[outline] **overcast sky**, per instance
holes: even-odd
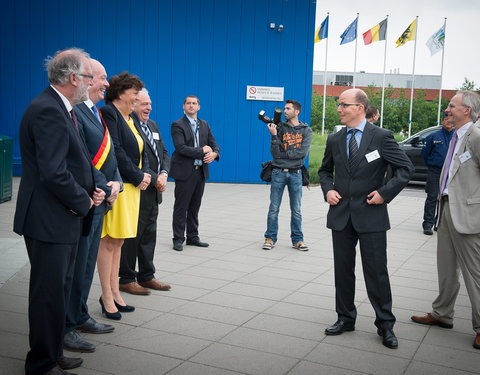
[[[379,23],[388,15],[386,74],[399,67],[401,74],[412,74],[414,49],[415,41],[410,41],[397,49],[395,42],[414,19],[418,16],[415,74],[440,75],[442,51],[432,56],[425,43],[443,24],[447,16],[444,65],[442,87],[446,89],[455,89],[461,86],[465,77],[475,82],[476,87],[480,87],[480,33],[477,26],[480,21],[480,0],[360,0],[317,0],[316,27],[320,25],[329,11],[330,14],[327,71],[353,71],[354,61],[355,42],[340,45],[340,36],[359,12],[357,55],[357,72],[361,70],[376,73],[383,73],[385,42],[381,41],[364,46],[362,34]],[[314,70],[325,70],[325,39],[314,46]]]

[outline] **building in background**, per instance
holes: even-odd
[[[126,70],[139,76],[145,83],[155,104],[151,117],[158,123],[168,149],[173,150],[170,134],[170,124],[182,114],[182,103],[185,96],[195,93],[202,100],[199,117],[208,119],[222,151],[221,163],[212,164],[210,181],[227,182],[259,182],[260,163],[269,159],[269,133],[256,116],[264,108],[269,116],[275,107],[283,105],[285,99],[292,98],[305,104],[299,120],[310,122],[316,1],[296,0],[243,0],[229,1],[207,0],[125,0],[85,1],[16,0],[4,3],[2,7],[2,21],[0,25],[0,82],[0,106],[3,117],[0,123],[0,134],[13,138],[13,168],[15,176],[22,174],[18,140],[18,128],[23,111],[29,103],[47,84],[47,75],[43,67],[44,58],[58,50],[73,46],[83,48],[103,64],[110,74],[114,75]],[[74,15],[75,21],[71,22],[67,14]]]

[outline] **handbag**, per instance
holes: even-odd
[[[261,168],[260,178],[264,181],[267,182],[271,182],[272,172],[273,167],[272,162],[272,160],[261,163],[262,170]]]

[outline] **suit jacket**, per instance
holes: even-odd
[[[101,124],[92,112],[84,102],[74,105],[74,110],[77,116],[80,134],[82,135],[89,153],[90,159],[93,160],[101,145],[104,138],[106,124]],[[105,161],[102,166],[101,171],[94,168],[95,185],[106,192],[106,198],[110,197],[111,188],[105,185],[110,181],[117,181],[122,182],[120,174],[118,170],[113,142],[110,140],[110,149]],[[101,205],[95,208],[95,213],[104,213],[107,209],[106,199]]]
[[[448,186],[449,206],[453,223],[457,232],[464,234],[476,234],[480,233],[480,122],[476,121],[467,131],[460,145],[457,153],[452,161],[453,165],[452,173]],[[459,156],[464,155],[468,152],[470,157],[462,163]],[[444,202],[440,199],[440,212],[442,212]],[[445,170],[443,167],[440,179],[441,184]]]
[[[330,206],[327,218],[327,227],[339,231],[344,229],[350,216],[356,232],[363,233],[385,231],[390,228],[387,205],[407,184],[414,170],[413,166],[406,154],[400,149],[391,132],[367,122],[363,133],[358,156],[359,160],[354,170],[350,170],[347,157],[346,143],[347,127],[328,137],[324,158],[318,173],[320,177],[320,182],[325,198],[328,190],[337,190],[342,198],[336,206]],[[376,189],[386,202],[381,205],[367,205],[367,195]],[[384,184],[385,173],[389,164],[393,168],[394,176]],[[367,160],[366,155],[376,151],[379,156]]]
[[[139,151],[137,140],[122,115],[114,105],[110,103],[100,109],[103,118],[108,127],[111,136],[115,147],[115,153],[121,177],[123,182],[130,183],[137,187],[143,181],[144,173],[142,169],[148,168],[148,158],[145,153],[146,146],[143,151],[141,168],[139,168],[141,155]],[[144,140],[143,132],[138,127],[138,123],[135,126]]]
[[[210,146],[217,155],[217,162],[220,156],[220,150],[215,140],[208,122],[198,119],[199,133],[199,147],[194,147],[194,136],[188,117],[184,116],[171,124],[171,134],[175,149],[172,155],[171,164],[170,176],[176,180],[183,181],[188,180],[194,170],[193,166],[195,159],[203,159],[204,154],[202,147],[206,145]],[[205,180],[209,178],[209,165],[203,162],[202,167]]]
[[[147,126],[152,134],[157,150],[160,161],[157,159],[152,145],[141,128],[140,120],[137,114],[133,111],[132,117],[144,140],[145,146],[145,154],[148,159],[148,166],[141,169],[145,172],[151,174],[151,182],[147,189],[141,192],[141,200],[147,202],[151,201],[160,204],[162,201],[162,193],[157,191],[155,186],[158,176],[159,171],[166,171],[168,175],[170,168],[170,158],[157,125],[154,121],[149,119],[147,122]]]
[[[69,244],[78,241],[84,222],[83,218],[90,213],[90,197],[94,190],[93,167],[79,133],[75,128],[71,117],[58,94],[49,86],[30,103],[21,120],[19,137],[22,160],[23,172],[18,194],[14,223],[14,232],[43,242],[62,243]],[[88,233],[90,227],[84,226],[83,234]]]

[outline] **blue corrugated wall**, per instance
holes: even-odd
[[[273,108],[284,103],[246,100],[246,85],[285,87],[285,99],[292,98],[303,103],[302,121],[309,122],[312,86],[313,44],[316,0],[90,0],[82,1],[44,0],[17,0],[3,2],[0,26],[0,102],[1,110],[0,133],[14,138],[14,175],[21,175],[21,163],[18,141],[18,126],[23,112],[30,101],[48,85],[47,76],[43,66],[44,58],[58,50],[73,46],[84,48],[93,57],[102,62],[110,76],[125,70],[140,76],[150,91],[154,107],[151,117],[158,122],[169,151],[173,151],[170,133],[170,123],[182,116],[183,98],[188,94],[197,94],[201,100],[200,117],[209,121],[221,150],[221,162],[212,164],[211,181],[232,182],[259,182],[260,162],[270,159],[268,131],[256,117],[260,109],[266,109],[269,115],[273,115]],[[283,24],[285,29],[281,32],[269,28],[269,23]]]

